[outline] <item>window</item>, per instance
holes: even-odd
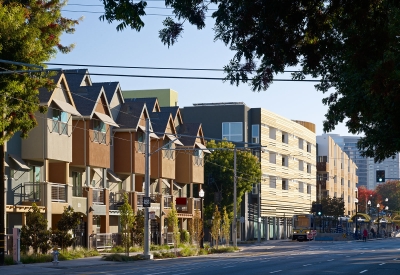
[[[288,144],[288,140],[289,138],[288,133],[284,132],[282,132],[282,143]]]
[[[299,169],[300,171],[304,171],[304,161],[300,160],[299,161]]]
[[[269,180],[270,188],[276,188],[276,178],[272,177],[270,177]]]
[[[288,157],[286,156],[282,156],[282,166],[288,167]]]
[[[30,175],[31,183],[27,184],[25,184],[25,192],[28,191],[27,194],[29,202],[30,201],[39,201],[40,199],[40,181],[41,177],[40,168],[41,167],[33,166],[30,172]],[[29,189],[30,187],[30,191],[26,190],[28,186]]]
[[[310,153],[311,153],[311,144],[307,142],[307,152]]]
[[[307,194],[311,194],[311,185],[309,184],[307,184]]]
[[[288,180],[284,179],[282,179],[282,190],[288,190]]]
[[[68,133],[68,114],[57,109],[53,109],[52,114],[53,125],[52,128],[52,132],[56,132],[55,133],[67,135]]]
[[[259,132],[259,125],[257,124],[253,124],[252,127],[252,143],[260,143]]]
[[[307,173],[311,173],[311,164],[308,164],[307,162]]]
[[[203,165],[203,151],[198,149],[195,149],[194,152],[195,159],[194,161],[195,165],[199,166]]]
[[[242,131],[243,127],[242,126],[242,122],[225,122],[223,123],[222,124],[222,139],[226,139],[230,141],[243,141],[243,135]]]
[[[145,145],[144,140],[145,134],[142,132],[137,132],[138,144],[138,152],[143,153],[145,153]]]
[[[303,145],[304,143],[303,139],[299,138],[298,141],[298,145],[299,149],[303,149]]]
[[[269,138],[275,140],[276,140],[276,129],[271,127],[269,129]]]
[[[106,125],[103,121],[99,120],[94,120],[93,123],[94,137],[94,141],[100,143],[106,143]]]
[[[302,182],[298,182],[298,189],[300,193],[304,193],[304,183]]]
[[[171,141],[169,139],[165,139],[167,140],[164,140],[164,145],[163,149],[164,153],[164,157],[168,159],[173,159],[174,155],[174,151],[172,150],[173,148],[173,142],[169,142]]]
[[[277,154],[275,153],[270,152],[269,155],[269,162],[275,164],[276,164],[276,158]]]
[[[73,196],[78,197],[82,197],[82,174],[79,172],[72,172],[73,186]]]
[[[344,180],[345,179],[341,178],[341,185],[344,186]]]

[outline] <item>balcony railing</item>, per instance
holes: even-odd
[[[163,150],[164,154],[164,158],[171,159],[173,159],[174,155],[174,151],[169,149],[165,149]]]
[[[197,198],[194,198],[194,210],[201,210],[201,199]]]
[[[136,143],[138,144],[137,152],[138,151],[140,153],[145,153],[145,143],[141,142]]]
[[[51,186],[51,200],[54,202],[66,202],[66,190],[67,186],[66,184],[62,184],[52,183]]]
[[[203,166],[204,159],[201,157],[196,156],[194,162],[195,165],[198,166]]]
[[[41,184],[37,182],[27,182],[29,183],[24,183],[22,186],[22,201],[37,202],[41,200],[42,188]]]
[[[93,188],[93,204],[104,204],[104,190],[102,189],[97,188]]]
[[[52,132],[58,133],[59,134],[68,135],[68,123],[57,120],[52,119],[48,119],[51,120],[52,128]]]
[[[172,196],[164,196],[164,208],[171,208],[172,204]]]
[[[96,130],[93,130],[94,136],[94,142],[103,143],[105,144],[106,142],[106,134],[105,132],[101,132]]]

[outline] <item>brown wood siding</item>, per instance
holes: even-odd
[[[202,159],[202,165],[193,165],[192,176],[192,182],[194,183],[198,183],[203,184],[204,182],[204,159]],[[192,159],[196,158],[194,157],[196,156],[192,156]]]
[[[72,152],[72,161],[71,165],[76,166],[81,166],[85,165],[84,160],[84,142],[85,144],[84,137],[84,126],[87,121],[74,121],[74,126],[76,122],[78,124],[77,125],[74,130],[72,136],[73,141]]]
[[[186,184],[191,183],[191,172],[193,168],[192,161],[192,155],[188,147],[188,151],[178,151],[177,150],[178,154],[176,154],[176,169],[175,167],[176,173],[176,181],[179,183],[184,183]]]
[[[109,127],[110,126],[106,125],[106,144],[102,143],[102,144],[92,141],[94,140],[94,135],[93,130],[89,130],[88,141],[87,139],[88,144],[87,149],[88,149],[87,154],[88,152],[88,165],[91,166],[97,167],[108,168],[110,167],[110,151],[109,146],[110,136]]]
[[[145,172],[145,154],[141,152],[138,152],[138,148],[139,144],[137,140],[136,142],[136,132],[132,137],[134,141],[133,152],[133,157],[134,155],[133,162],[133,170],[135,174],[142,174],[142,176]]]
[[[162,164],[162,174],[161,176],[162,178],[175,179],[175,166],[176,162],[175,159],[173,159],[161,158]]]
[[[107,109],[107,107],[106,109],[107,104],[104,98],[104,96],[101,96],[99,101],[97,102],[95,110],[97,112],[105,114],[109,116],[110,116],[110,114]]]
[[[128,132],[116,132],[114,138],[114,171],[117,173],[125,174],[129,174],[131,172],[130,165],[131,161],[130,160],[131,151],[130,153],[130,133]]]
[[[64,162],[59,162],[55,163],[49,163],[49,181],[53,183],[62,183],[66,184],[66,163]]]
[[[157,152],[152,154],[150,160],[150,168],[151,166],[150,172],[151,178],[159,178],[161,177],[162,163],[160,156],[161,156],[161,151],[163,150],[161,150]],[[149,151],[153,152],[162,145],[162,141],[164,140],[152,140],[151,143],[151,150]]]

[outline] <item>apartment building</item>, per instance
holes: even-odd
[[[356,205],[358,176],[356,175],[357,171],[357,166],[353,161],[332,138],[330,135],[325,134],[323,135],[317,136],[318,156],[317,163],[317,170],[318,174],[317,179],[317,198],[320,199],[323,197],[339,197],[343,199],[345,204],[345,215],[354,215],[356,210]]]
[[[316,149],[315,124],[299,121],[293,121],[261,108],[251,108],[240,102],[224,102],[222,103],[202,103],[189,107],[184,107],[181,111],[185,123],[201,122],[207,138],[219,140],[226,139],[235,143],[240,147],[251,147],[257,145],[263,149],[253,150],[260,160],[262,173],[260,194],[255,187],[253,192],[246,194],[242,201],[240,212],[244,225],[238,225],[238,238],[242,240],[255,239],[260,233],[262,238],[278,239],[287,237],[291,229],[292,216],[296,214],[309,213],[312,201],[316,200]],[[258,200],[260,200],[261,224],[261,232],[257,232],[258,224]]]
[[[172,241],[172,228],[168,228],[165,220],[173,200],[177,203],[180,228],[187,230],[196,210],[200,210],[200,200],[193,190],[200,190],[204,181],[202,156],[198,149],[205,149],[205,144],[201,123],[184,125],[178,106],[173,110],[161,110],[157,98],[124,99],[119,82],[101,83],[93,83],[86,69],[59,71],[53,79],[57,86],[53,91],[41,90],[39,96],[41,105],[49,107],[46,114],[35,114],[39,126],[31,131],[28,139],[22,141],[17,133],[6,145],[7,187],[6,204],[6,220],[7,234],[11,233],[13,227],[20,227],[25,224],[25,215],[30,209],[33,202],[37,203],[49,222],[49,227],[56,228],[59,219],[66,206],[72,206],[76,212],[81,213],[81,225],[72,232],[77,238],[77,245],[90,246],[101,236],[112,236],[120,231],[119,213],[118,208],[123,202],[123,193],[128,192],[129,201],[135,211],[143,209],[144,185],[144,138],[146,130],[145,120],[150,119],[151,142],[150,173],[151,212],[155,212],[155,219],[151,221],[151,231],[152,241],[159,244]],[[195,133],[196,139],[184,139],[182,143],[177,137],[179,129],[190,134]],[[181,147],[185,153],[177,154]]]

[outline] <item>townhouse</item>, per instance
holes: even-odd
[[[119,213],[118,208],[123,202],[123,193],[127,192],[130,203],[135,211],[143,209],[144,183],[144,150],[145,120],[150,119],[151,156],[150,189],[152,201],[150,209],[155,215],[155,219],[151,221],[151,236],[154,243],[171,242],[172,228],[167,228],[166,217],[174,200],[177,204],[180,229],[187,229],[196,209],[201,211],[198,193],[204,181],[202,155],[196,148],[205,149],[205,144],[201,124],[184,124],[178,108],[171,110],[161,110],[157,98],[124,99],[119,82],[101,83],[93,83],[86,69],[60,71],[52,78],[57,87],[52,91],[41,90],[39,96],[41,105],[48,107],[48,112],[34,114],[39,125],[30,132],[29,138],[23,140],[16,134],[6,145],[7,188],[6,201],[6,233],[10,234],[13,227],[20,227],[25,224],[25,215],[30,209],[33,202],[37,203],[49,222],[49,227],[55,228],[64,208],[70,206],[77,212],[81,213],[81,223],[73,232],[77,240],[76,245],[93,247],[103,236],[112,243],[118,240],[113,238],[119,231]],[[178,135],[181,128],[184,133],[194,135],[193,139],[185,138],[181,142]]]

